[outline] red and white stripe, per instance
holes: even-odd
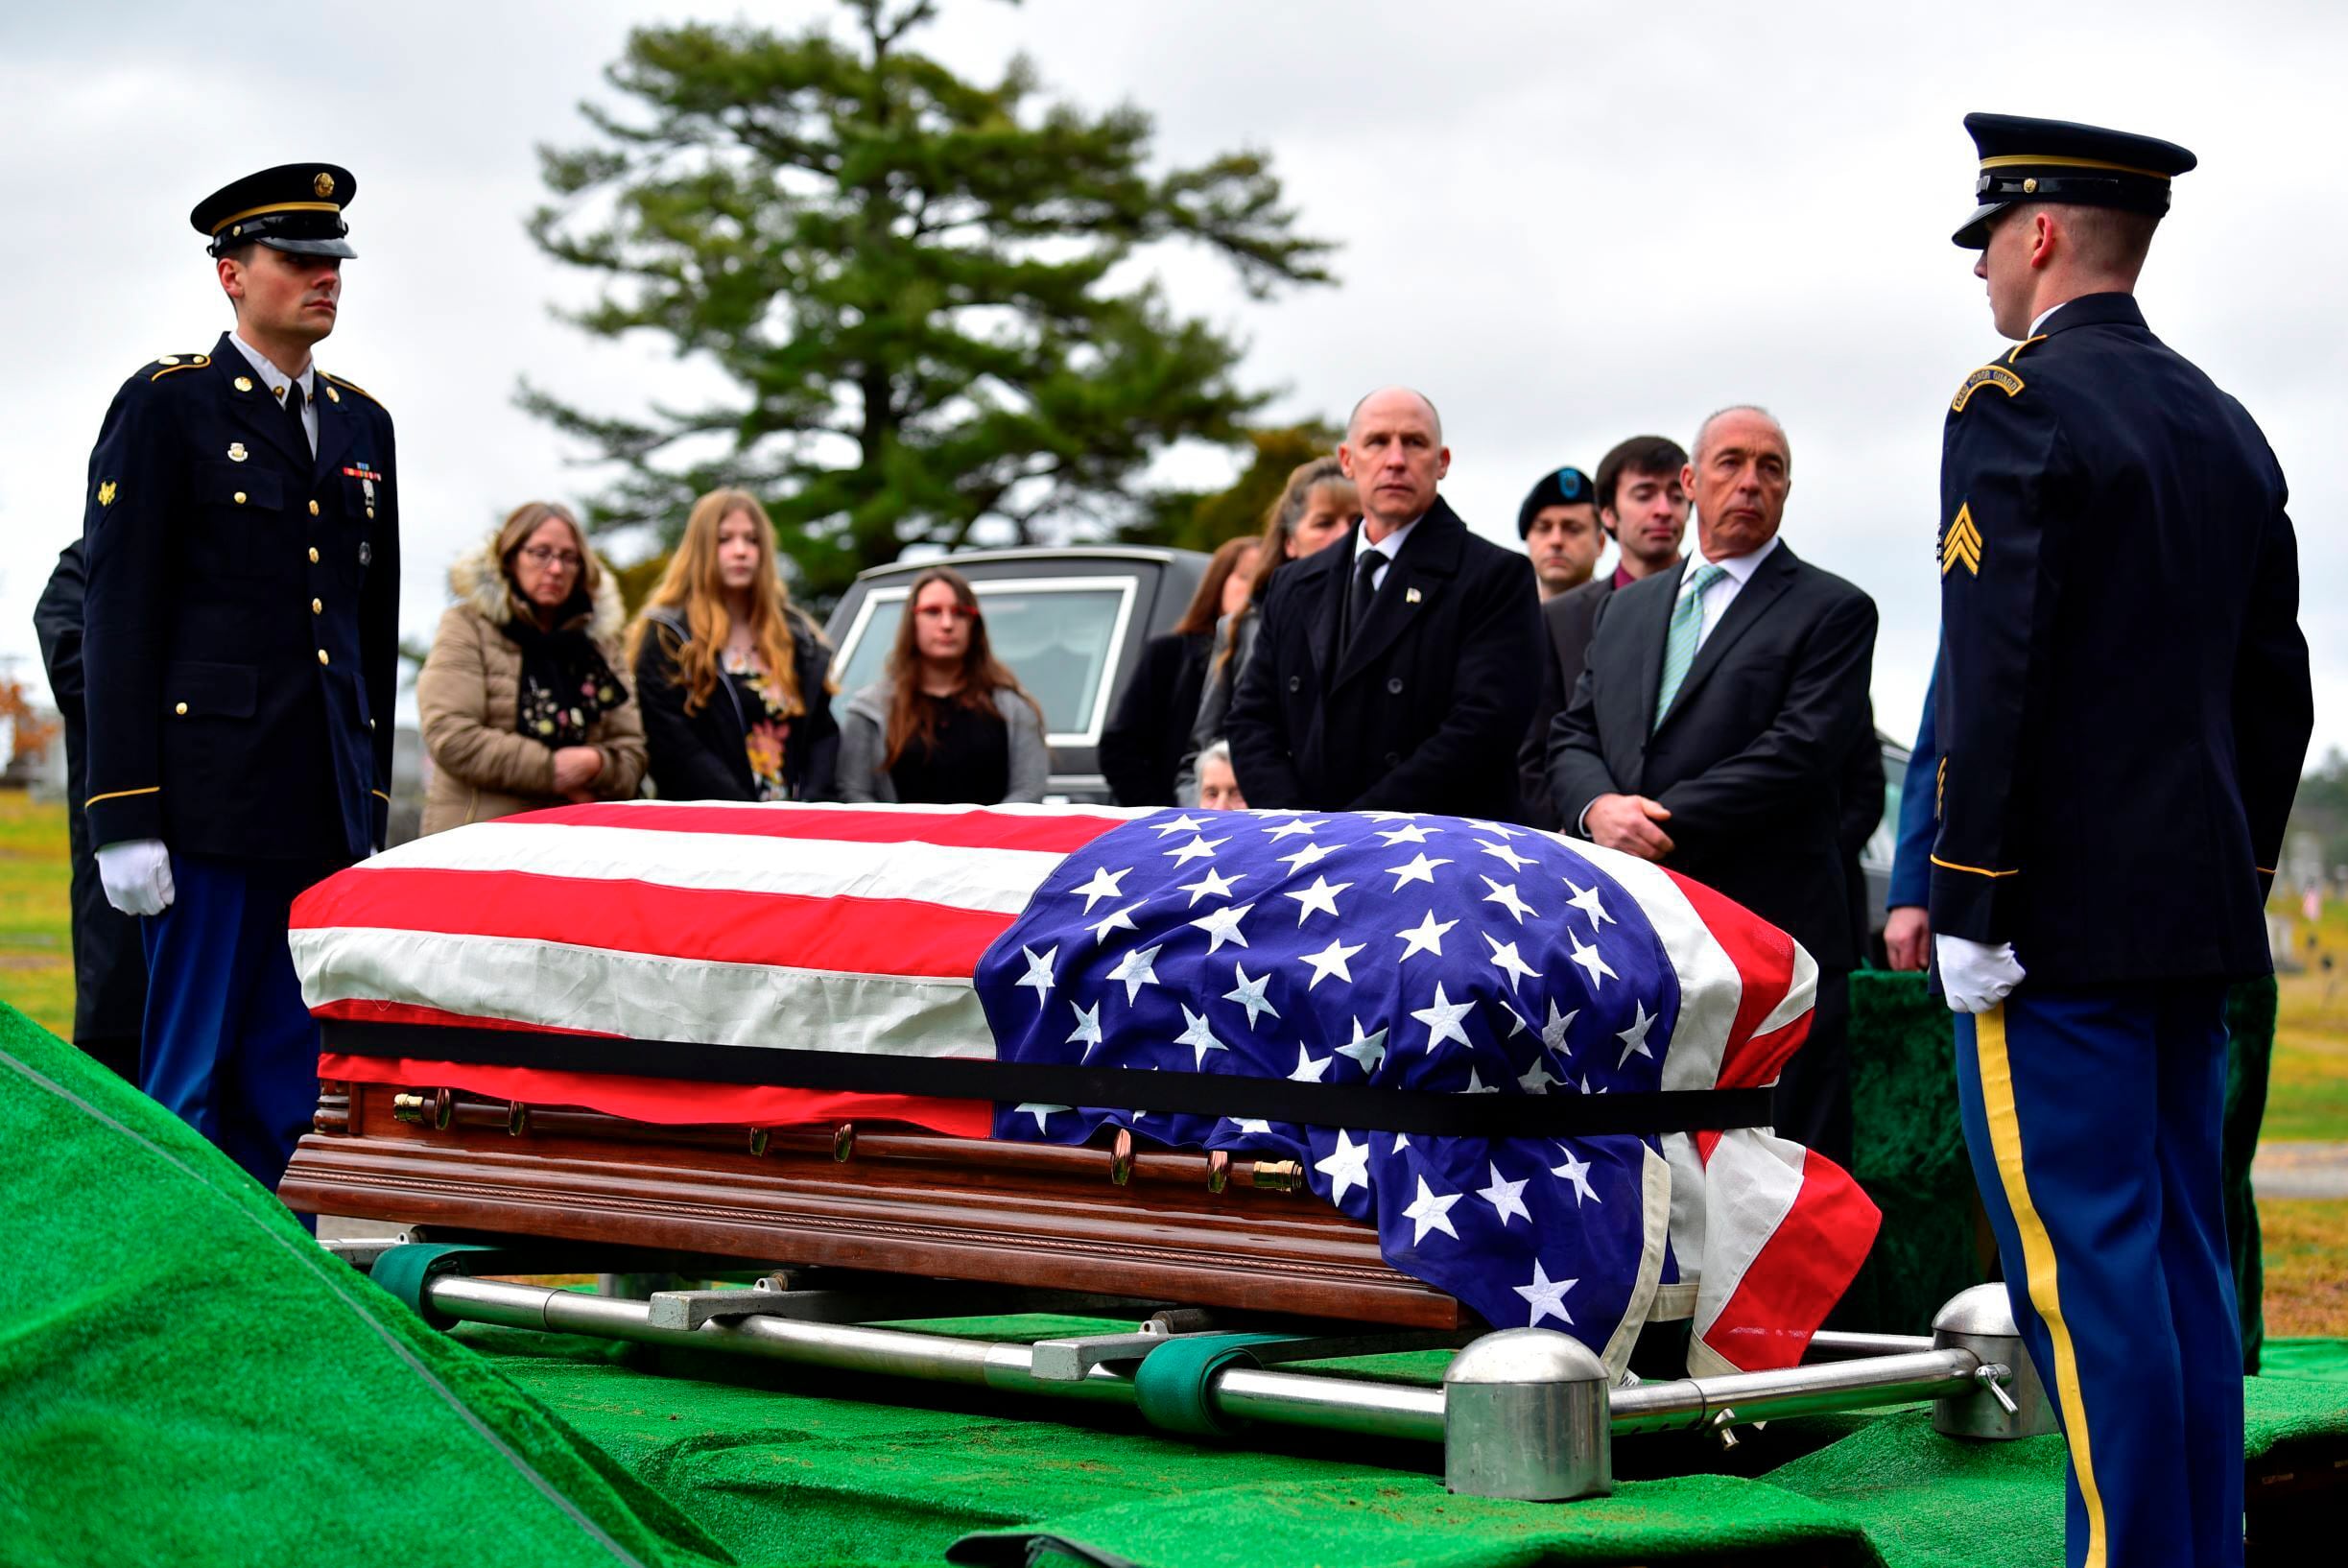
[[[1680,1281],[1659,1293],[1657,1317],[1693,1317],[1689,1369],[1696,1375],[1797,1365],[1813,1333],[1849,1286],[1876,1235],[1881,1214],[1847,1173],[1824,1158],[1761,1128],[1667,1136],[1661,1141],[1673,1171],[1671,1232]],[[1744,1088],[1771,1084],[1807,1035],[1817,980],[1816,963],[1800,944],[1713,890],[1631,856],[1577,843],[1572,844],[1632,893],[1657,932],[1680,980],[1682,1004],[1661,1077],[1664,1089]]]
[[[1137,813],[1107,808],[676,804],[649,801],[562,808],[468,826],[404,844],[316,886],[295,904],[289,939],[307,1003],[319,1017],[469,1024],[736,1046],[991,1058],[995,1051],[970,978],[981,956],[1067,854]],[[550,1065],[545,1070],[438,1066],[434,1082],[671,1123],[770,1122],[827,1114],[845,1103],[878,1115],[892,1097],[841,1097],[706,1084],[680,1096]],[[320,1075],[381,1082],[410,1064],[329,1055]],[[972,1126],[964,1107],[946,1111],[953,1131]]]

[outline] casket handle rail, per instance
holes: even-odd
[[[1253,1163],[1250,1175],[1251,1184],[1257,1189],[1294,1193],[1303,1186],[1303,1174],[1300,1162],[1289,1160],[1258,1160]]]
[[[959,1161],[966,1158],[974,1140],[886,1129],[868,1136],[851,1120],[821,1127],[732,1128],[638,1126],[578,1107],[541,1106],[460,1094],[444,1088],[396,1090],[391,1097],[392,1119],[409,1126],[444,1132],[471,1128],[520,1136],[594,1139],[625,1127],[630,1139],[687,1144],[722,1136],[753,1158],[810,1153],[843,1165],[861,1156],[888,1161]],[[1109,1150],[1109,1176],[1115,1185],[1203,1178],[1210,1193],[1219,1196],[1232,1190],[1291,1194],[1306,1190],[1302,1163],[1292,1160],[1250,1160],[1227,1152],[1143,1151],[1129,1129],[1117,1128]],[[1102,1149],[984,1140],[990,1156],[1010,1162],[1050,1167],[1101,1158]]]
[[[444,1087],[431,1090],[399,1092],[393,1096],[392,1112],[394,1120],[411,1125],[423,1125],[428,1122],[435,1130],[447,1130],[451,1125],[454,1111],[454,1096],[450,1089]]]

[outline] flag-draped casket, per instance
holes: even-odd
[[[308,1001],[328,1031],[320,1077],[355,1085],[430,1084],[653,1124],[781,1128],[847,1117],[1002,1145],[1072,1145],[1124,1132],[1136,1144],[1293,1167],[1314,1198],[1373,1229],[1385,1262],[1503,1326],[1530,1323],[1577,1334],[1619,1369],[1644,1321],[1693,1316],[1695,1370],[1790,1365],[1865,1255],[1878,1215],[1846,1174],[1766,1130],[1766,1090],[1807,1029],[1815,968],[1798,945],[1736,904],[1645,862],[1509,824],[1430,815],[633,803],[572,807],[467,827],[401,846],[326,880],[296,904],[291,943]]]

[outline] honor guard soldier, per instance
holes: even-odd
[[[2068,123],[1976,113],[1964,121],[1980,151],[1979,207],[1953,237],[1979,255],[1996,328],[2015,344],[1961,379],[1945,416],[1938,550],[1945,634],[1935,714],[1941,751],[1928,909],[1940,983],[1958,1018],[1957,1054],[1964,1131],[2025,1337],[2070,1442],[2070,1564],[2241,1563],[2243,1534],[2241,1357],[2220,1196],[2226,983],[2270,971],[2264,908],[2312,723],[2309,654],[2297,624],[2297,554],[2279,463],[2245,410],[2149,330],[2132,292],[2174,178],[2195,166],[2192,153],[2165,141]]]
[[[108,901],[140,919],[151,977],[141,1039],[140,1085],[273,1190],[315,1109],[317,1036],[287,949],[289,903],[305,886],[384,842],[389,796],[398,583],[397,480],[391,416],[364,390],[314,367],[311,350],[336,324],[354,178],[338,165],[302,162],[266,170],[224,187],[193,209],[236,320],[209,353],[167,355],[135,371],[114,397],[89,463],[85,514],[86,818]]]

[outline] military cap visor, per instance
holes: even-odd
[[[258,243],[285,252],[350,258],[356,254],[347,242],[343,211],[355,195],[355,178],[342,166],[316,162],[275,166],[232,182],[200,202],[190,214],[191,226],[207,237],[209,252],[216,256],[245,245]]]
[[[1994,218],[2012,206],[2026,202],[2055,202],[2142,212],[2157,218],[2168,212],[2171,178],[2195,168],[2195,154],[2165,140],[2070,122],[1974,112],[1963,123],[1978,147],[1980,164],[1974,196],[1980,204],[1952,237],[1955,244],[1965,249],[1984,249]]]

